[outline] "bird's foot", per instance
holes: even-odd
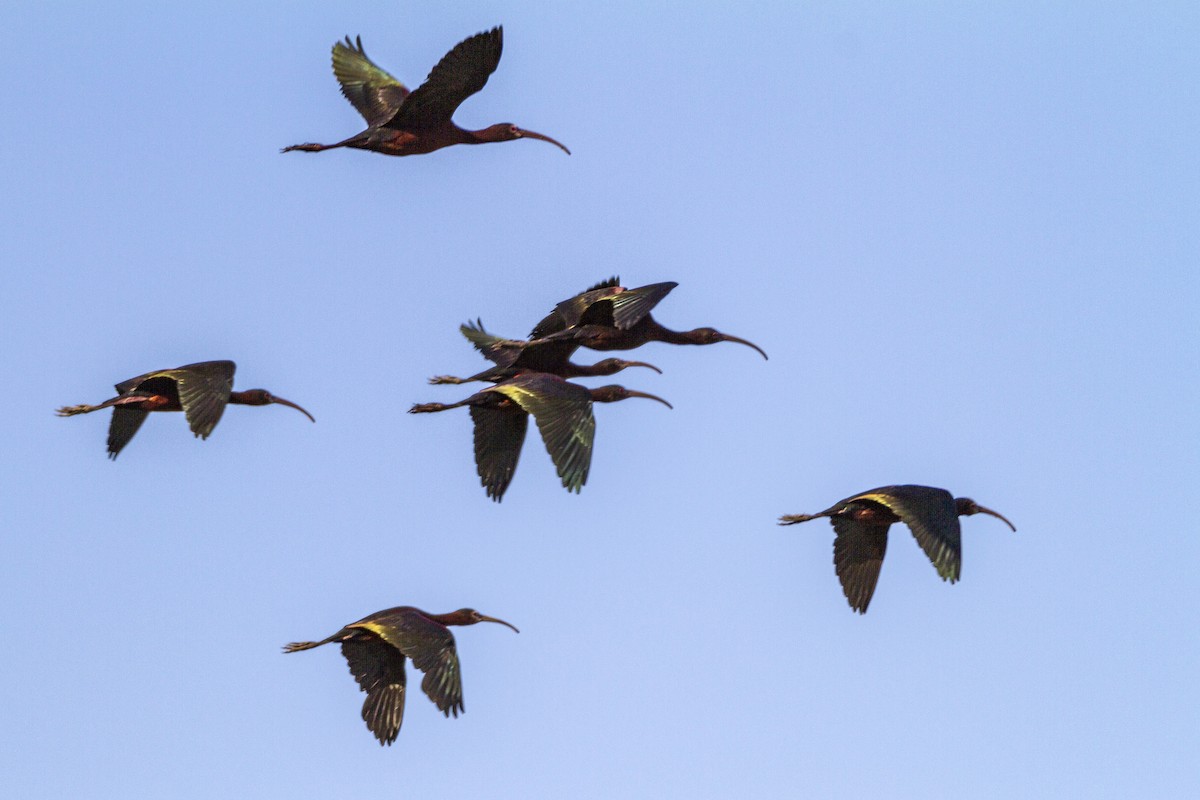
[[[415,404],[409,409],[409,413],[428,413],[446,410],[450,406],[440,403],[426,403],[422,404]]]
[[[779,518],[779,525],[789,525],[809,521],[818,517],[815,515],[811,515],[798,514],[794,515],[784,515]]]
[[[95,407],[85,404],[80,405],[70,406],[65,406],[56,410],[56,415],[64,417],[87,413],[96,409]]]
[[[464,383],[464,379],[454,376],[442,375],[440,376],[435,376],[428,379],[428,383],[432,385],[459,384]]]
[[[325,145],[313,143],[306,143],[302,144],[297,144],[280,149],[281,154],[291,151],[297,151],[316,152],[327,148]]]

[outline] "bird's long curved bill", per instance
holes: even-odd
[[[722,341],[729,341],[742,344],[751,347],[761,354],[764,359],[768,359],[767,355],[760,347],[749,341],[738,337],[726,334],[721,334]]]
[[[628,361],[624,363],[626,367],[635,367],[637,366],[649,368],[662,375],[662,370],[656,366],[646,362]]]
[[[299,411],[309,418],[313,422],[315,423],[315,418],[306,410],[297,404],[282,398],[274,397],[274,403],[281,404],[293,408]]]
[[[499,619],[480,614],[479,617],[480,621],[497,623],[508,627],[519,634],[519,629],[504,620]]]
[[[985,507],[979,506],[977,504],[977,513],[984,513],[995,517],[1001,520],[1008,525],[1013,532],[1016,532],[1016,528],[1009,520],[999,513]]]
[[[561,143],[551,137],[531,131],[523,129],[519,129],[523,138],[532,138],[550,143],[560,148],[570,156],[571,151]]]
[[[673,406],[669,402],[662,398],[655,395],[633,390],[626,390],[629,397],[638,397],[655,400],[665,405],[669,408],[673,409]]]

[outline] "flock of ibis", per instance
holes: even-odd
[[[680,345],[743,344],[767,358],[766,352],[755,343],[705,326],[681,332],[661,326],[650,313],[678,284],[669,281],[628,289],[615,276],[557,304],[522,340],[501,338],[485,330],[481,320],[460,326],[461,334],[494,366],[464,378],[446,375],[429,378],[430,385],[492,384],[454,403],[415,403],[409,413],[419,414],[468,407],[473,424],[476,470],[487,495],[499,503],[512,480],[532,415],[564,488],[578,493],[588,479],[595,431],[593,404],[642,397],[672,407],[665,398],[617,385],[588,388],[569,379],[611,375],[636,366],[662,372],[655,364],[612,357],[589,365],[570,361],[581,347],[599,351],[626,351],[653,341]],[[457,127],[451,117],[465,99],[482,89],[502,56],[502,29],[497,27],[460,42],[437,63],[424,83],[413,91],[368,59],[359,38],[334,44],[331,64],[344,96],[366,120],[366,130],[333,144],[297,144],[282,150],[314,152],[346,147],[399,156],[424,154],[453,145],[537,139],[571,152],[556,139],[503,122],[474,132]],[[283,652],[291,653],[337,642],[365,696],[362,719],[381,744],[393,744],[402,725],[406,688],[405,658],[424,674],[421,689],[446,717],[464,710],[458,655],[450,627],[492,622],[518,630],[509,623],[468,608],[438,615],[405,605],[373,613],[322,640],[287,644]],[[996,517],[1016,531],[1003,515],[942,489],[915,485],[893,485],[855,494],[818,513],[781,516],[781,526],[827,517],[834,528],[834,567],[849,606],[864,614],[874,594],[892,523],[905,522],[943,580],[958,581],[961,565],[960,517],[982,513]],[[112,407],[107,444],[108,457],[115,460],[152,411],[182,411],[195,437],[208,438],[228,404],[289,406],[316,422],[305,408],[262,389],[233,391],[234,361],[220,360],[154,371],[115,384],[117,396],[98,404],[61,407],[56,413],[68,417]]]

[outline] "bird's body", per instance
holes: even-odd
[[[671,407],[663,398],[613,385],[591,389],[545,373],[527,372],[480,391],[461,401],[452,404],[430,403],[413,405],[409,413],[431,413],[469,405],[473,422],[477,471],[488,496],[499,502],[512,479],[526,434],[529,415],[533,416],[564,487],[578,493],[588,477],[595,429],[592,402],[613,402],[633,397],[652,399]]]
[[[184,411],[190,428],[196,437],[206,439],[219,421],[227,404],[262,405],[277,403],[297,409],[313,420],[312,415],[296,404],[275,396],[262,389],[232,391],[235,362],[224,360],[198,363],[144,374],[115,385],[118,396],[96,405],[65,406],[57,410],[59,416],[73,416],[112,407],[113,413],[107,443],[109,458],[114,459],[137,432],[150,411]]]
[[[460,667],[454,638],[447,626],[494,622],[518,630],[505,621],[483,615],[472,609],[463,609],[445,614],[432,614],[413,607],[403,606],[377,612],[347,626],[322,641],[292,643],[284,647],[285,654],[310,649],[334,642],[340,642],[342,651],[361,690],[368,694],[362,709],[362,717],[381,745],[394,743],[402,724],[406,686],[405,658],[411,659],[415,667],[423,673],[422,690],[446,717],[456,716],[464,710]]]
[[[529,138],[550,142],[570,154],[566,147],[550,137],[520,128],[510,123],[500,123],[475,131],[461,128],[452,121],[452,116],[460,104],[483,87],[498,65],[502,51],[502,29],[497,27],[462,41],[441,59],[421,86],[411,92],[398,80],[372,62],[362,48],[361,39],[335,43],[332,56],[333,70],[344,96],[362,114],[368,125],[367,129],[345,140],[332,144],[305,143],[284,148],[283,152],[295,150],[314,152],[343,147],[366,150],[396,156],[426,154],[452,145],[479,144]]]
[[[467,378],[459,378],[452,376],[438,376],[429,380],[434,384],[456,384],[477,381],[502,382],[525,372],[541,372],[564,378],[602,376],[611,375],[631,366],[643,366],[661,373],[660,369],[649,363],[610,358],[592,365],[573,364],[568,358],[581,346],[571,341],[512,340],[492,335],[483,329],[481,321],[460,325],[460,330],[482,355],[495,363],[495,366]]]
[[[649,313],[678,283],[664,282],[631,289],[619,286],[619,280],[614,277],[558,304],[554,310],[534,327],[530,337],[543,347],[567,343],[600,351],[631,350],[653,341],[675,344],[705,345],[725,341],[740,343],[755,349],[766,359],[766,353],[752,342],[706,327],[683,332],[663,327]]]
[[[850,606],[859,613],[865,613],[873,595],[886,550],[888,529],[894,522],[905,522],[944,581],[957,582],[961,571],[961,529],[958,516],[985,513],[999,518],[1015,531],[1011,523],[998,513],[979,505],[969,498],[956,498],[944,489],[914,485],[897,485],[878,488],[852,496],[821,512],[810,515],[786,515],[780,518],[780,524],[789,525],[824,517],[829,518],[835,530],[834,555],[835,569]]]

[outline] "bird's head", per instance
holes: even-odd
[[[750,341],[731,335],[723,333],[711,327],[703,327],[692,330],[690,334],[697,344],[712,344],[720,342],[733,342],[742,344],[752,348],[759,352],[765,360],[768,358],[767,354],[759,347]]]
[[[593,401],[606,403],[615,402],[633,397],[638,397],[655,400],[665,405],[669,408],[674,408],[671,404],[660,397],[650,394],[628,389],[618,385],[608,385],[590,390]]]
[[[315,420],[310,413],[300,406],[288,400],[275,396],[265,389],[251,389],[236,393],[239,403],[245,405],[256,405],[281,404],[298,410],[315,423]]]
[[[645,367],[653,370],[662,375],[662,370],[653,364],[637,361],[631,361],[618,358],[607,358],[597,362],[594,366],[598,375],[611,375],[621,371],[629,367]]]
[[[482,622],[490,622],[500,624],[506,626],[519,633],[519,631],[516,627],[505,621],[482,614],[474,609],[468,608],[464,608],[447,615],[442,619],[444,623],[450,625],[458,625],[462,626],[473,625]]]
[[[999,519],[1009,526],[1014,533],[1017,529],[1009,520],[997,512],[976,503],[972,498],[956,498],[955,502],[957,515],[966,516],[982,513],[993,516]]]
[[[521,128],[511,123],[498,123],[487,128],[480,132],[480,139],[491,142],[502,141],[509,141],[524,138],[536,139],[550,143],[558,147],[570,156],[571,152],[568,148],[556,140],[548,136]]]

